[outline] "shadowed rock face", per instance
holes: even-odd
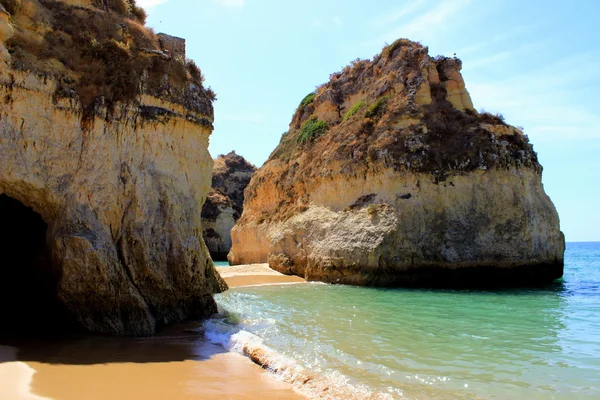
[[[213,111],[210,94],[183,64],[176,66],[182,74],[177,77],[158,67],[178,62],[164,59],[164,54],[141,51],[137,39],[145,37],[149,46],[156,41],[152,33],[124,16],[96,9],[90,2],[76,8],[68,2],[31,0],[11,20],[14,37],[0,36],[0,43],[8,49],[0,70],[0,195],[5,196],[0,204],[0,216],[14,206],[40,223],[14,237],[16,249],[28,249],[36,243],[42,248],[33,261],[12,252],[12,265],[0,267],[0,282],[10,276],[15,288],[27,286],[26,278],[43,289],[46,300],[57,305],[54,313],[68,316],[65,320],[87,331],[128,335],[151,335],[160,326],[188,319],[209,316],[217,309],[212,295],[227,288],[215,270],[202,238],[201,207],[209,191],[213,161],[208,152],[208,138],[212,131]],[[86,35],[96,35],[98,47],[96,52],[75,52],[96,68],[97,81],[85,81],[85,66],[76,74],[67,66],[74,60],[51,61],[66,54],[47,53],[67,49],[61,41],[39,53],[44,45],[28,48],[26,37],[66,41],[77,47]],[[106,24],[107,30],[90,25],[80,25],[81,30],[70,35],[69,18],[82,18],[91,23]],[[111,80],[118,71],[109,54],[134,63],[120,65],[125,80],[114,86]],[[8,307],[18,314],[36,307],[22,307],[17,302],[0,304],[0,311]],[[130,82],[136,91],[125,93],[111,92],[123,82]],[[0,17],[0,31],[9,32],[2,24],[4,19]],[[43,35],[49,25],[54,35]],[[18,268],[36,271],[24,274]],[[160,85],[151,79],[159,77]]]
[[[230,231],[242,214],[244,198],[244,191],[250,181],[252,174],[256,171],[256,167],[248,162],[233,151],[228,154],[219,156],[214,162],[212,188],[202,210],[203,230],[203,237],[213,260],[222,261],[226,260],[231,247],[231,238]]]
[[[560,231],[558,215],[541,184],[542,169],[532,146],[522,131],[505,123],[501,116],[475,112],[460,72],[461,62],[457,58],[429,57],[426,47],[401,38],[372,60],[357,60],[303,100],[293,117],[290,128],[265,164],[257,171],[247,189],[243,215],[232,232],[232,248],[228,259],[234,264],[268,261],[271,267],[279,271],[325,282],[385,286],[505,286],[546,282],[561,277],[563,272],[564,238]]]

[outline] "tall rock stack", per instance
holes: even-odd
[[[12,298],[32,296],[40,305],[54,303],[75,325],[89,331],[114,334],[149,335],[162,325],[211,315],[217,308],[212,295],[227,288],[214,267],[202,238],[201,208],[210,189],[213,162],[207,149],[213,121],[212,91],[203,87],[200,71],[194,64],[162,53],[155,33],[143,27],[134,3],[121,2],[124,7],[97,9],[92,2],[25,0],[13,2],[12,18],[0,9],[0,50],[6,49],[7,68],[0,68],[0,194],[11,208],[37,214],[44,221],[43,244],[29,265],[2,265],[0,272],[0,307],[27,307]],[[36,321],[36,304],[31,304],[20,313],[26,319]],[[20,261],[17,249],[6,249],[2,257]],[[1,276],[28,276],[30,281],[12,281]],[[9,210],[0,208],[1,215],[14,219]],[[28,273],[10,275],[17,268]]]
[[[515,285],[548,282],[562,276],[565,245],[557,213],[541,184],[542,168],[526,135],[519,129],[507,124],[502,116],[475,111],[460,72],[461,62],[457,58],[430,57],[426,47],[402,38],[386,48],[372,60],[357,60],[304,99],[293,116],[290,128],[266,163],[257,171],[247,189],[243,215],[232,232],[233,246],[228,258],[233,264],[267,262],[278,271],[325,282],[383,286],[476,286]]]
[[[203,236],[213,260],[225,261],[231,248],[231,230],[242,214],[244,198],[244,191],[257,168],[233,151],[226,155],[222,155],[214,160],[214,165],[212,183],[212,188],[202,210],[203,230]]]

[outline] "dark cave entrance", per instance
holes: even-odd
[[[34,334],[63,331],[72,328],[68,315],[56,296],[56,279],[52,269],[50,250],[47,245],[46,236],[48,226],[38,214],[18,201],[1,193],[0,198],[0,333],[26,333]]]

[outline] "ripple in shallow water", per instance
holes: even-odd
[[[271,356],[282,357],[313,376],[330,377],[374,393],[385,393],[391,396],[453,398],[588,398],[600,397],[600,244],[569,244],[566,259],[566,273],[563,281],[541,289],[532,290],[474,291],[430,290],[397,290],[309,284],[278,287],[239,288],[218,296],[218,302],[224,308],[238,314],[238,324],[234,329],[252,334],[256,343],[271,350]]]

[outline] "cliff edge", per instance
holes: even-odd
[[[4,10],[0,10],[0,167],[0,203],[3,267],[0,276],[0,307],[3,311],[3,326],[69,325],[89,331],[112,334],[151,335],[160,326],[188,319],[209,316],[217,310],[213,295],[227,288],[215,269],[202,238],[201,209],[210,188],[212,161],[207,149],[212,130],[214,93],[203,86],[199,68],[186,58],[181,45],[175,54],[160,43],[161,38],[143,26],[144,12],[131,1],[97,1],[1,0]]]
[[[225,261],[231,248],[231,230],[243,212],[244,191],[257,168],[241,156],[232,151],[226,155],[220,155],[214,162],[212,182],[212,188],[202,209],[203,237],[213,260],[220,261]]]
[[[519,129],[507,124],[501,116],[475,111],[460,72],[462,65],[458,58],[430,57],[426,47],[402,38],[388,46],[372,60],[356,60],[342,71],[332,75],[330,81],[305,97],[294,114],[289,130],[266,162],[255,174],[247,189],[243,215],[232,231],[233,246],[228,258],[232,264],[268,262],[272,269],[310,279],[336,283],[387,286],[474,286],[511,285],[547,282],[562,276],[565,245],[556,210],[543,189],[541,181],[542,168],[526,135]]]

